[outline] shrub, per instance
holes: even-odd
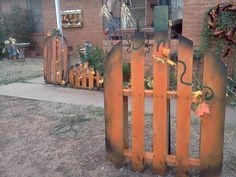
[[[17,4],[14,4],[11,8],[10,12],[5,14],[3,14],[3,17],[1,23],[1,30],[2,40],[9,39],[7,38],[12,37],[16,39],[18,43],[19,42],[32,42],[31,35],[31,33],[35,31],[35,26],[36,26],[35,22],[31,16],[30,17],[30,13],[28,10],[21,7]]]
[[[123,81],[130,81],[131,73],[131,67],[130,63],[123,63]]]
[[[82,63],[86,63],[87,62],[89,63],[89,67],[93,67],[95,71],[99,71],[102,75],[103,73],[103,63],[104,55],[103,50],[98,47],[94,47],[96,48],[90,46],[86,46],[85,48],[85,52],[81,52],[80,47],[81,46],[78,46],[79,54],[79,59],[80,59]]]

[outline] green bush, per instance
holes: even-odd
[[[0,40],[2,41],[7,39],[10,37],[16,38],[17,42],[30,42],[32,43],[31,33],[35,31],[35,26],[36,26],[35,22],[31,16],[30,17],[30,13],[28,10],[21,7],[16,3],[11,8],[10,12],[5,14],[2,14],[1,23],[1,29],[0,36],[1,34]]]
[[[85,52],[81,52],[80,48],[82,47],[78,46],[79,54],[79,59],[80,59],[82,63],[86,63],[87,62],[89,63],[89,67],[93,67],[95,71],[99,71],[102,75],[104,70],[103,67],[103,63],[104,55],[103,50],[98,47],[93,48],[95,47],[86,46],[85,48]]]
[[[123,81],[130,81],[131,73],[131,67],[130,63],[123,63]]]

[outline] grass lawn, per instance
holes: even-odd
[[[32,58],[28,58],[24,60],[22,60],[14,61],[6,59],[2,60],[0,60],[0,85],[12,83],[17,82],[23,82],[30,79],[44,75],[43,74],[43,60],[41,59]]]

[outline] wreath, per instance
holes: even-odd
[[[236,38],[235,40],[236,32],[236,5],[234,5],[230,3],[223,3],[217,5],[208,11],[207,16],[207,26],[208,28],[211,32],[214,37],[225,40],[227,42],[227,46],[225,51],[224,52],[223,56],[224,58],[228,56],[231,50],[231,46],[236,45]],[[224,18],[229,18],[231,19],[227,22],[226,21]],[[226,26],[225,23],[229,23]]]

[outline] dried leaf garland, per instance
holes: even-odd
[[[232,29],[219,29],[219,26],[218,28],[217,23],[219,23],[219,16],[223,13],[227,12],[231,12],[235,14],[236,17],[236,5],[234,5],[230,3],[221,3],[223,4],[219,4],[210,10],[207,15],[208,17],[207,23],[208,27],[212,32],[212,33],[215,37],[223,39],[227,41],[228,43],[225,51],[223,55],[224,58],[228,56],[231,50],[231,46],[234,45],[236,45],[236,41],[234,41],[235,34],[236,30],[236,24],[232,24],[234,25]]]

